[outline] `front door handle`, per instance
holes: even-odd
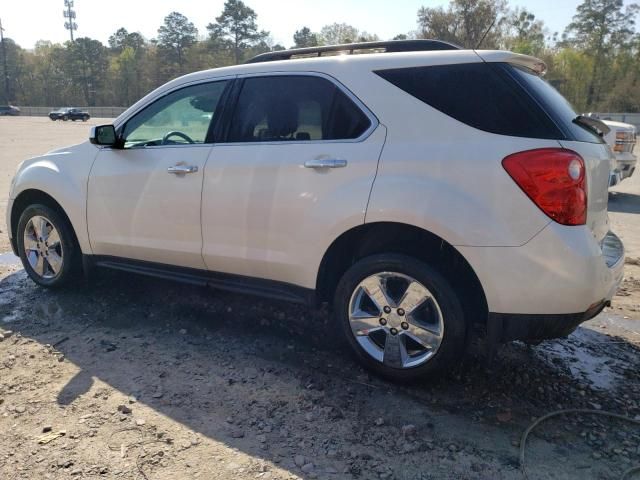
[[[177,165],[169,167],[168,166],[167,172],[171,174],[184,175],[182,174],[194,173],[198,172],[198,167],[196,166]]]
[[[318,169],[325,168],[342,168],[347,166],[347,160],[341,159],[315,159],[313,160],[309,160],[304,163],[304,168],[314,168]]]

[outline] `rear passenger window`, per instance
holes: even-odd
[[[560,139],[564,136],[545,113],[518,83],[499,67],[483,63],[463,64],[408,68],[377,71],[377,74],[394,85],[436,109],[468,125],[484,131],[498,134],[514,136],[553,139]]]
[[[371,126],[370,120],[351,99],[330,81],[319,77],[309,76],[274,76],[245,78],[231,124],[228,142],[277,142],[323,140],[357,139]]]

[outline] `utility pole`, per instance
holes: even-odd
[[[78,26],[75,22],[76,14],[75,10],[72,9],[74,5],[74,0],[64,0],[65,10],[63,11],[63,15],[66,20],[64,25],[65,29],[69,30],[72,44],[74,40],[74,31],[77,30]]]
[[[4,95],[5,103],[8,104],[10,99],[9,94],[9,77],[8,72],[7,61],[6,46],[3,33],[4,30],[2,26],[1,19],[0,21],[0,43],[2,52],[3,62],[4,89]]]

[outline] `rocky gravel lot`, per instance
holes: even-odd
[[[638,177],[611,196],[612,223],[630,247],[625,282],[612,307],[567,338],[531,347],[518,342],[503,346],[491,360],[471,353],[459,367],[440,378],[413,385],[395,385],[373,377],[358,367],[346,352],[326,312],[114,272],[101,272],[91,284],[65,291],[49,292],[35,286],[11,256],[0,253],[0,479],[261,479],[523,479],[518,459],[521,434],[532,421],[557,409],[580,408],[615,412],[640,420],[640,247],[640,182]],[[640,426],[604,417],[574,414],[548,420],[530,435],[526,452],[529,479],[616,479],[631,466],[640,464]],[[15,126],[0,119],[0,180],[27,154],[12,140]],[[23,117],[34,128],[53,148],[63,126]],[[86,130],[70,124],[80,141]]]

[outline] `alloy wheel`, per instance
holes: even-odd
[[[444,333],[444,319],[440,308],[432,292],[420,282],[407,275],[394,272],[381,272],[369,276],[359,283],[352,294],[349,304],[349,319],[351,330],[357,341],[369,356],[389,367],[402,369],[416,367],[428,362],[436,353],[442,342]]]
[[[27,223],[24,232],[24,244],[25,256],[30,266],[37,275],[45,279],[55,278],[59,274],[62,269],[64,260],[64,254],[60,237],[58,231],[51,221],[43,216],[34,216]]]

